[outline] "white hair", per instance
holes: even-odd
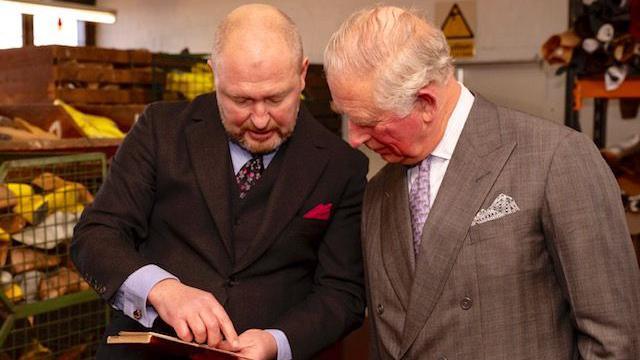
[[[445,36],[439,29],[435,28],[413,10],[386,6],[377,6],[356,12],[350,16],[332,36],[324,54],[324,67],[328,78],[334,77],[339,78],[346,75],[355,75],[372,77],[374,84],[373,96],[376,106],[383,110],[388,110],[404,116],[410,113],[417,98],[418,91],[423,87],[433,82],[444,84],[453,70],[453,63]]]

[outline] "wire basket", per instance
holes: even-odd
[[[75,226],[85,206],[91,203],[106,174],[106,161],[104,155],[99,153],[73,155],[5,161],[0,168],[0,320],[0,359],[44,359],[53,358],[78,359],[91,357],[106,323],[108,309],[78,273],[74,267],[69,256],[69,243]]]

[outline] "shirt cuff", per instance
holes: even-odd
[[[158,282],[167,279],[179,279],[156,265],[146,265],[132,273],[125,281],[119,289],[115,296],[112,306],[117,309],[123,311],[125,315],[129,316],[147,328],[151,328],[158,315],[154,308],[147,304],[147,298],[150,291]]]
[[[277,360],[292,360],[292,355],[290,345],[288,340],[284,332],[280,330],[276,329],[266,329],[264,330],[271,334],[274,338],[276,342],[277,348]]]

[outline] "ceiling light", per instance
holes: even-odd
[[[70,3],[52,0],[35,0],[31,1],[7,0],[0,0],[0,8],[17,12],[24,14],[37,15],[45,15],[63,17],[70,17],[81,21],[102,23],[111,24],[115,23],[116,19],[116,10],[99,8],[94,6]]]

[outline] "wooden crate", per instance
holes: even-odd
[[[74,124],[71,118],[61,107],[47,104],[37,104],[33,105],[0,105],[0,114],[11,118],[20,117],[47,131],[56,122],[63,139],[54,140],[0,141],[0,158],[20,154],[32,153],[61,154],[89,152],[103,152],[108,158],[112,157],[123,140],[119,139],[93,139],[83,138],[80,132]],[[142,113],[145,105],[74,105],[78,110],[90,114],[105,116],[115,121],[121,131],[126,132],[132,127],[138,115]]]
[[[72,138],[83,137],[74,125],[73,120],[61,107],[47,104],[34,104],[32,105],[0,105],[0,115],[6,116],[12,118],[18,117],[26,120],[30,123],[39,127],[44,130],[48,130],[55,122],[59,123],[62,138]],[[85,113],[90,114],[108,117],[115,122],[120,130],[127,133],[133,125],[138,115],[140,115],[144,109],[145,105],[140,104],[124,105],[93,105],[76,105],[75,108]]]
[[[71,104],[143,104],[152,101],[153,72],[151,67],[152,55],[148,50],[122,50],[87,47],[43,46],[4,50],[0,51],[0,104],[8,105],[50,103],[57,98]]]

